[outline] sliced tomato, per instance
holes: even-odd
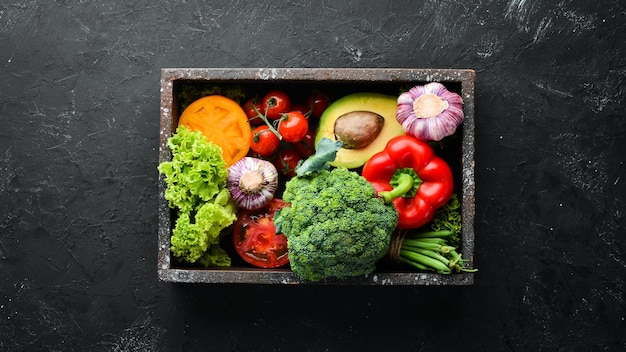
[[[262,268],[276,268],[289,264],[287,241],[286,237],[282,234],[277,234],[273,219],[275,211],[288,205],[279,198],[275,198],[265,207],[254,211],[244,210],[239,211],[233,232],[233,241],[235,249],[242,259],[254,266]]]
[[[178,124],[180,126],[184,126],[193,131],[199,131],[210,141],[215,143],[222,148],[223,156],[227,166],[230,166],[245,156],[250,149],[251,129],[250,125],[247,120],[247,116],[239,104],[231,99],[224,96],[214,95],[210,95],[196,100],[185,109],[181,115]]]

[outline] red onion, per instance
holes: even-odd
[[[229,167],[228,171],[227,186],[232,198],[238,207],[252,210],[261,208],[271,201],[277,188],[278,180],[278,173],[276,167],[269,161],[251,157],[245,157]]]
[[[432,82],[425,85],[416,86],[412,88],[407,92],[401,94],[398,99],[398,106],[396,114],[396,119],[402,126],[406,134],[411,135],[421,140],[429,141],[430,140],[439,141],[445,137],[454,134],[457,128],[462,122],[464,118],[462,107],[462,99],[458,94],[448,91],[443,84],[436,82]]]

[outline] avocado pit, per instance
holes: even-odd
[[[377,138],[383,128],[385,120],[383,116],[373,112],[360,110],[346,113],[337,118],[334,125],[334,132],[336,139],[343,142],[343,148],[350,149],[359,149],[367,146]]]

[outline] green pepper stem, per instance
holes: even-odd
[[[411,175],[405,174],[399,174],[397,180],[397,185],[392,190],[388,191],[383,191],[379,192],[379,196],[383,198],[386,203],[390,203],[395,199],[403,196],[407,193],[413,189],[414,183],[414,179]]]

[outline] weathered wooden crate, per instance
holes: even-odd
[[[448,89],[461,95],[464,103],[463,108],[465,116],[458,148],[447,158],[457,179],[455,188],[462,202],[462,239],[461,254],[473,267],[475,199],[474,164],[475,127],[474,116],[474,92],[475,72],[471,70],[450,69],[354,68],[163,68],[161,79],[159,163],[171,160],[171,154],[166,142],[175,131],[181,111],[178,95],[184,86],[211,83],[227,86],[236,86],[262,91],[277,88],[293,92],[315,89],[344,94],[368,91],[398,95],[400,90],[435,81],[444,84]],[[162,175],[159,180],[158,214],[159,222],[158,245],[158,274],[161,281],[196,283],[287,284],[310,284],[301,280],[289,269],[260,269],[237,264],[229,268],[213,268],[203,269],[175,266],[171,258],[170,243],[174,212],[170,209],[164,196],[165,184]],[[415,271],[408,268],[392,266],[383,266],[372,274],[341,280],[324,280],[315,284],[360,285],[473,285],[474,273],[458,273],[446,275]]]

